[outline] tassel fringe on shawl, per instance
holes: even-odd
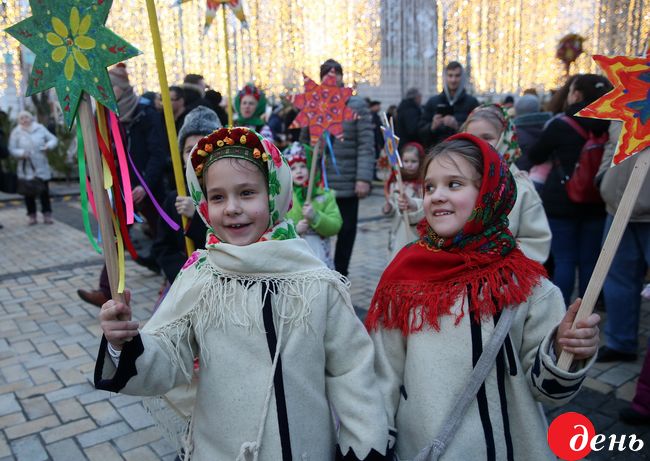
[[[366,322],[369,331],[382,327],[388,329],[400,329],[405,336],[411,333],[420,331],[427,325],[439,332],[440,326],[439,318],[444,315],[455,315],[455,324],[458,324],[465,314],[465,301],[458,312],[451,311],[458,299],[462,297],[469,300],[469,310],[475,321],[479,322],[483,319],[490,318],[506,306],[515,306],[525,301],[546,274],[542,266],[529,260],[518,250],[514,250],[498,262],[492,262],[485,267],[482,256],[474,254],[467,263],[471,269],[465,270],[453,278],[453,284],[448,280],[429,281],[417,280],[397,280],[385,281],[383,276],[373,297]]]

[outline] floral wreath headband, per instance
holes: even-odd
[[[201,138],[190,154],[191,163],[197,178],[201,180],[204,172],[214,162],[223,158],[236,158],[249,161],[258,167],[267,179],[269,169],[266,164],[271,158],[264,147],[258,134],[246,127],[236,127],[234,128],[221,128],[206,136]]]
[[[261,91],[254,85],[250,83],[246,85],[238,92],[238,97],[241,98],[244,96],[248,95],[252,96],[258,101],[261,99],[262,95]]]

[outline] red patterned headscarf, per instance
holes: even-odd
[[[473,142],[480,148],[483,159],[483,175],[478,197],[472,214],[460,232],[452,238],[442,238],[435,233],[425,219],[419,224],[420,239],[402,249],[384,272],[372,300],[366,324],[370,330],[378,328],[400,329],[404,335],[421,330],[426,326],[439,331],[439,318],[444,315],[456,315],[456,325],[464,315],[466,308],[473,314],[473,320],[479,322],[484,318],[490,318],[505,307],[518,305],[529,297],[533,289],[546,274],[543,266],[529,259],[518,249],[514,238],[508,229],[508,214],[516,201],[516,185],[507,165],[487,142],[468,134],[463,133],[450,137],[447,141],[462,139]],[[460,297],[465,297],[470,302],[457,313],[452,314],[451,309]]]

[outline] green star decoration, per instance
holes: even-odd
[[[104,26],[113,0],[30,0],[32,16],[6,29],[7,32],[32,51],[36,57],[28,83],[27,96],[55,87],[63,112],[66,126],[69,130],[75,118],[82,92],[86,91],[100,103],[117,113],[118,108],[106,67],[138,55],[141,52]]]

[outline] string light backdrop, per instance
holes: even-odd
[[[571,31],[586,37],[585,48],[587,52],[582,54],[571,67],[571,72],[600,72],[591,58],[591,54],[616,54],[641,55],[650,26],[650,3],[643,0],[492,0],[438,0],[438,28],[441,38],[437,45],[437,69],[443,69],[445,64],[451,60],[458,60],[468,68],[475,91],[482,93],[488,92],[505,93],[532,87],[547,89],[556,87],[562,83],[565,74],[562,63],[555,57],[556,47],[560,38]],[[437,85],[440,91],[442,82]]]
[[[244,5],[250,28],[245,30],[228,10],[228,35],[232,65],[231,76],[234,88],[252,80],[271,94],[300,90],[302,86],[302,71],[317,79],[320,63],[331,56],[344,66],[347,84],[359,83],[380,84],[382,79],[381,53],[382,41],[387,45],[385,33],[404,41],[405,51],[413,47],[408,30],[397,33],[395,27],[431,27],[431,44],[421,43],[417,48],[433,74],[440,75],[447,61],[454,59],[468,66],[475,92],[509,92],[531,87],[547,89],[557,86],[563,78],[562,64],[554,57],[558,39],[571,31],[584,36],[586,52],[572,65],[572,72],[597,72],[591,53],[636,55],[642,52],[644,39],[650,32],[650,3],[646,0],[458,0],[430,0],[435,10],[425,25],[417,11],[407,14],[414,20],[387,26],[386,13],[394,12],[395,0],[328,0],[322,3],[303,0],[245,0]],[[194,0],[175,7],[172,0],[160,0],[157,5],[169,83],[179,83],[186,73],[201,73],[212,87],[225,93],[226,75],[222,43],[224,39],[220,13],[206,34],[204,30],[205,0]],[[138,91],[159,89],[144,0],[120,0],[115,1],[107,24],[110,28],[143,51],[142,55],[127,62],[132,80]],[[0,33],[0,97],[11,87],[23,93],[21,59],[19,44],[5,33]],[[4,29],[29,15],[28,0],[0,0],[0,28]],[[433,81],[427,80],[420,85],[424,89],[429,88]],[[410,54],[399,60],[408,61]]]
[[[331,56],[340,61],[346,71],[346,81],[379,83],[378,67],[380,48],[378,18],[379,0],[330,0],[326,2],[313,2],[306,0],[247,0],[245,7],[249,28],[243,29],[239,21],[228,11],[228,37],[232,63],[231,76],[235,89],[252,80],[270,93],[276,95],[288,90],[302,89],[302,72],[317,79],[320,63]],[[186,73],[198,73],[203,75],[209,85],[224,92],[226,87],[225,58],[223,54],[223,27],[219,13],[208,32],[204,32],[205,0],[196,0],[176,6],[157,4],[164,53],[169,82],[180,82]],[[154,58],[147,22],[143,20],[147,11],[144,0],[125,0],[115,3],[108,22],[110,28],[143,51],[143,55],[127,62],[134,86],[139,90],[158,88]]]

